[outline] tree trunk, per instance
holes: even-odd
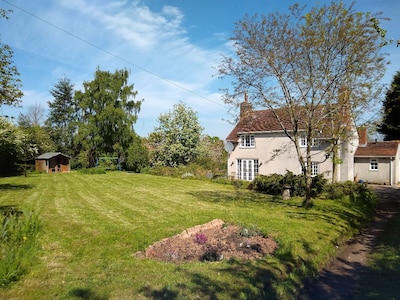
[[[337,181],[337,174],[338,156],[338,146],[336,141],[335,141],[332,146],[333,146],[332,149],[332,183],[336,183]]]
[[[312,169],[311,155],[312,139],[311,130],[310,127],[307,136],[307,146],[306,159],[306,163],[305,168],[303,172],[306,179],[306,193],[305,198],[303,202],[303,207],[308,208],[312,207],[313,203],[312,202],[312,184],[311,167]]]

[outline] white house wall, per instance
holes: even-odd
[[[355,172],[357,179],[365,182],[381,184],[391,184],[395,178],[393,175],[396,172],[394,166],[394,162],[388,157],[378,158],[378,170],[370,170],[370,157],[363,158],[357,157],[355,160]],[[392,172],[392,181],[391,183],[390,176]]]
[[[354,134],[353,137],[347,142],[342,143],[340,147],[340,156],[342,161],[338,166],[338,172],[339,178],[337,178],[337,181],[353,181],[355,176],[354,161],[354,155],[359,145],[359,140],[357,132],[353,130]]]
[[[236,164],[238,159],[259,159],[259,174],[268,175],[276,173],[281,174],[285,174],[288,170],[296,174],[301,174],[301,169],[297,154],[293,142],[283,133],[263,133],[255,135],[255,148],[241,148],[237,144],[229,157],[228,162],[228,172],[229,176],[236,176]],[[319,173],[323,173],[327,178],[331,178],[332,163],[330,159],[326,159],[326,154],[322,146],[317,146],[312,152],[312,162],[320,162],[319,167]]]

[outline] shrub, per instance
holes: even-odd
[[[0,286],[4,287],[9,285],[13,282],[18,281],[23,275],[27,273],[29,268],[35,260],[36,255],[39,248],[38,241],[38,236],[41,228],[41,224],[39,221],[38,215],[30,211],[19,211],[12,209],[4,211],[0,215],[1,228],[0,237]]]
[[[290,186],[292,196],[305,196],[306,192],[306,184],[305,179],[303,175],[295,175],[291,172],[287,171],[285,175],[278,174],[274,174],[266,176],[261,175],[254,180],[253,183],[254,189],[260,192],[272,195],[280,195],[283,190],[283,186],[286,185]],[[318,175],[313,178],[311,187],[312,191],[312,196],[315,197],[321,194],[325,189],[327,181],[322,175]]]
[[[79,170],[80,173],[85,174],[90,174],[88,175],[95,174],[106,174],[106,169],[101,167],[96,167],[94,168],[84,168]]]

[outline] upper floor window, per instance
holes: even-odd
[[[303,133],[301,135],[300,133],[299,142],[299,146],[302,147],[307,147],[307,135]],[[312,140],[311,147],[314,147],[316,144],[316,140],[314,137]]]
[[[255,139],[254,135],[241,135],[240,138],[240,147],[245,148],[254,148],[255,146]]]
[[[370,170],[378,170],[378,159],[370,159]]]

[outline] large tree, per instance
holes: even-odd
[[[17,67],[13,63],[13,50],[7,44],[3,44],[0,39],[0,105],[18,105],[20,102],[23,95],[22,91],[20,90],[21,86],[21,82],[19,78],[18,79],[19,73]],[[7,13],[4,9],[0,9],[0,18],[2,17],[7,19]]]
[[[379,91],[376,87],[384,72],[384,56],[381,52],[381,39],[370,18],[379,18],[379,14],[373,16],[369,13],[361,13],[354,11],[353,5],[346,7],[345,3],[333,1],[330,5],[318,5],[305,13],[305,7],[297,4],[290,7],[288,14],[274,13],[267,16],[246,16],[237,23],[232,39],[236,52],[236,58],[225,57],[219,68],[219,74],[223,77],[231,77],[233,81],[233,90],[226,90],[225,101],[231,103],[242,98],[243,93],[248,93],[250,101],[275,112],[283,108],[290,121],[290,125],[284,125],[277,113],[275,115],[283,130],[295,146],[300,164],[307,183],[304,206],[312,204],[311,151],[312,143],[321,131],[326,128],[327,119],[331,118],[338,124],[348,124],[349,112],[354,119],[357,111],[364,110],[370,101],[374,99]],[[337,132],[332,125],[331,133],[333,140],[346,139],[346,126],[341,126]],[[307,145],[305,153],[301,151],[299,143],[300,134],[306,134]],[[342,97],[345,90],[346,96]]]
[[[159,165],[175,167],[182,165],[187,165],[195,159],[199,153],[199,145],[203,128],[200,125],[196,112],[182,103],[174,105],[173,109],[167,113],[160,115],[158,119],[159,125],[149,136],[149,143],[151,146],[151,161],[153,165]]]
[[[399,120],[400,112],[400,70],[395,75],[389,89],[387,91],[385,100],[383,102],[383,118],[381,124],[378,125],[378,132],[384,135],[384,140],[400,140],[400,118]]]
[[[134,89],[133,84],[129,85],[128,80],[129,74],[128,70],[118,70],[113,73],[96,69],[94,80],[83,83],[84,90],[75,92],[76,105],[78,106],[78,127],[74,142],[85,155],[87,166],[94,166],[99,156],[108,155],[119,157],[125,154],[134,138],[134,133],[133,126],[137,119],[137,115],[140,109],[142,101],[134,101],[137,93]]]
[[[48,102],[49,108],[49,112],[48,117],[45,123],[49,131],[53,141],[55,142],[57,148],[56,150],[70,155],[74,155],[72,139],[75,132],[75,125],[77,108],[74,99],[74,87],[69,78],[63,77],[54,86],[54,88],[50,92],[53,97],[53,100]]]

